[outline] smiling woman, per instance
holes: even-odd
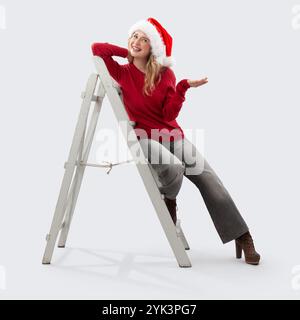
[[[130,59],[130,64],[121,65],[111,57],[113,56],[130,57],[131,45],[131,41],[135,44],[144,49],[144,46],[140,42],[133,39],[129,42],[128,49],[108,43],[93,43],[92,48],[93,54],[101,57],[105,62],[110,74],[122,89],[124,105],[131,121],[135,121],[137,124],[134,130],[142,129],[147,132],[147,136],[157,140],[165,140],[170,141],[180,139],[184,136],[183,131],[178,124],[176,119],[182,107],[185,97],[186,92],[190,86],[187,82],[187,79],[183,79],[176,84],[176,78],[174,73],[171,68],[159,65],[156,61],[147,62],[146,72],[143,72],[136,63],[136,57],[144,54],[139,52],[134,54],[133,60]],[[154,79],[156,85],[149,94],[145,93],[145,87],[147,83],[147,77],[153,77],[152,64],[158,68],[159,74],[158,79]],[[153,128],[160,132],[153,132]],[[155,59],[151,52],[152,59]]]
[[[143,91],[145,95],[151,95],[156,85],[161,79],[161,74],[164,70],[165,66],[157,60],[158,55],[156,47],[153,42],[147,35],[146,33],[139,29],[133,31],[130,35],[128,40],[129,62],[132,62],[135,66],[137,68],[145,74],[145,77]]]
[[[223,243],[235,240],[236,250],[236,257],[240,258],[243,249],[247,263],[258,264],[261,256],[256,252],[247,225],[222,182],[206,160],[192,143],[186,138],[182,129],[176,120],[185,99],[185,94],[190,87],[197,87],[207,83],[207,78],[196,80],[183,79],[176,84],[176,77],[171,67],[175,61],[172,55],[172,37],[154,17],[136,22],[129,30],[128,49],[107,43],[96,43],[92,45],[93,54],[102,57],[111,75],[120,85],[123,95],[123,101],[130,120],[136,123],[134,129],[144,152],[157,175],[161,184],[160,192],[164,194],[164,199],[174,223],[177,223],[176,208],[177,210],[176,198],[182,183],[183,176],[187,177],[199,190],[204,200],[216,228]],[[120,56],[128,59],[129,64],[121,65],[111,57]],[[164,162],[164,159],[173,159],[173,157],[179,158],[179,163]],[[159,163],[152,161],[158,159]]]
[[[150,41],[146,34],[141,31],[137,31],[133,33],[133,34],[128,40],[128,49],[131,56],[134,61],[135,66],[140,70],[145,73],[147,73],[147,67],[146,69],[147,64],[151,51]]]

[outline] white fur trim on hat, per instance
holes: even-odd
[[[170,67],[174,65],[176,61],[175,60],[172,56],[168,57],[166,55],[166,47],[159,33],[153,24],[146,20],[140,20],[137,22],[132,26],[130,28],[128,32],[129,37],[131,37],[134,32],[138,30],[140,30],[146,34],[150,40],[151,47],[152,51],[152,53],[155,57],[157,62],[164,66]]]

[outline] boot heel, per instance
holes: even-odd
[[[235,240],[236,254],[236,258],[239,259],[242,257],[242,248],[238,242],[236,241]]]

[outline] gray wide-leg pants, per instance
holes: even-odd
[[[217,231],[223,243],[226,243],[237,238],[249,230],[247,225],[236,206],[227,190],[220,179],[192,142],[185,137],[184,139],[168,142],[161,142],[151,139],[140,139],[140,144],[146,157],[151,165],[153,175],[161,193],[165,194],[166,198],[175,199],[178,194],[182,184],[183,176],[187,178],[197,187],[200,192],[214,224]]]

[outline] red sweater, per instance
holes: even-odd
[[[185,93],[190,86],[185,78],[176,85],[176,79],[174,73],[170,67],[166,68],[161,75],[161,79],[150,97],[142,94],[144,84],[145,74],[141,71],[132,63],[121,65],[111,57],[118,56],[126,58],[128,55],[128,49],[117,46],[107,42],[105,43],[93,43],[91,47],[93,55],[100,56],[104,61],[110,74],[121,87],[123,98],[123,102],[127,112],[129,119],[136,122],[135,129],[138,138],[149,138],[161,141],[172,141],[184,138],[184,133],[178,124],[176,120],[185,98]],[[142,129],[146,131],[147,136],[140,134],[138,129]]]

